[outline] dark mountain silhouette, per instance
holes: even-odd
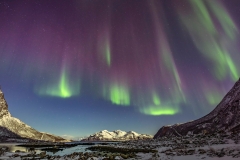
[[[183,136],[189,134],[187,133],[195,134],[202,133],[202,132],[206,133],[221,132],[231,132],[240,131],[240,78],[235,84],[233,87],[222,100],[216,107],[215,109],[205,116],[201,118],[187,123],[164,126],[155,134],[154,138],[162,137],[167,136],[167,137],[176,136]]]

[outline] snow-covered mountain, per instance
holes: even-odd
[[[0,88],[0,136],[11,137],[20,137],[32,139],[37,140],[56,141],[67,141],[61,137],[53,135],[46,133],[40,132],[32,128],[18,119],[14,117],[13,118],[8,110],[8,105],[4,97],[4,95]]]
[[[168,126],[164,126],[155,134],[154,138],[162,137],[167,136],[180,136],[185,135],[189,133],[193,134],[204,133],[211,133],[219,131],[224,132],[229,132],[240,131],[240,78],[235,84],[233,87],[222,100],[216,107],[214,110],[207,115],[197,120],[181,124],[170,125]]]
[[[130,140],[145,139],[149,139],[153,138],[153,136],[145,134],[139,134],[133,131],[125,132],[126,131],[116,130],[111,132],[106,130],[105,130],[98,132],[82,140],[83,141],[123,141]]]

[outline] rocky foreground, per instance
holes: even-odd
[[[75,152],[71,154],[62,156],[53,155],[49,155],[45,152],[37,153],[33,150],[27,153],[23,152],[17,151],[13,153],[8,152],[6,148],[1,148],[1,155],[0,159],[11,159],[15,160],[26,159],[52,159],[61,160],[65,159],[86,160],[102,160],[125,159],[132,160],[136,159],[151,160],[183,160],[206,159],[220,159],[224,160],[235,159],[240,159],[240,133],[227,133],[200,134],[192,135],[188,135],[181,137],[174,137],[168,138],[164,137],[156,139],[146,140],[138,140],[122,142],[117,144],[99,145],[95,145],[87,149],[86,152]]]

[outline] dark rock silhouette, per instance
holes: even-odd
[[[11,131],[5,127],[0,126],[0,136],[1,134],[0,138],[5,137],[19,138],[21,138],[19,135]]]
[[[233,132],[240,131],[240,78],[235,84],[233,87],[222,100],[216,107],[215,109],[205,116],[201,118],[187,123],[164,126],[155,134],[154,138],[162,137],[167,136],[165,137],[178,136],[184,136],[188,134],[189,133],[194,134],[203,133],[224,132]]]

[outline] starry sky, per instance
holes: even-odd
[[[196,119],[210,112],[220,101],[238,79],[240,75],[240,43],[239,39],[240,13],[240,0],[234,0],[50,0],[0,0],[0,84],[7,100],[11,114],[36,129],[62,136],[82,137],[106,129],[110,131],[119,129],[126,131],[132,130],[140,133],[155,134],[160,127],[164,125],[178,123]]]

